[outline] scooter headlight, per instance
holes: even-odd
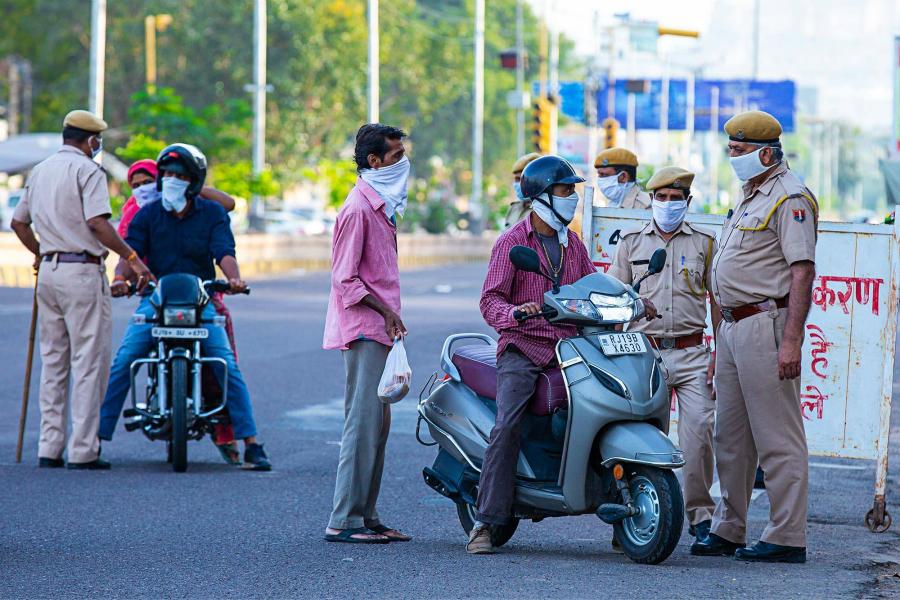
[[[587,318],[596,320],[601,318],[595,307],[590,301],[579,299],[558,299],[557,302],[567,311],[579,314]]]
[[[598,313],[600,319],[604,321],[621,322],[629,322],[635,318],[635,300],[627,293],[615,296],[598,293],[591,293],[590,300]]]
[[[197,323],[195,308],[165,308],[163,312],[163,325],[168,327],[189,326],[195,326]]]

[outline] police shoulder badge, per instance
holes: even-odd
[[[793,209],[793,219],[797,222],[801,223],[805,221],[805,209]]]

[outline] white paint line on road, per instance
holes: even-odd
[[[854,465],[836,464],[828,463],[810,462],[809,465],[810,467],[830,469],[845,470],[866,470],[870,468],[865,465]]]

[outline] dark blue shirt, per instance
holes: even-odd
[[[162,201],[152,202],[139,210],[130,224],[126,241],[140,257],[144,257],[151,272],[158,278],[175,273],[186,273],[195,275],[204,280],[215,279],[214,260],[217,264],[226,256],[235,256],[235,242],[230,226],[230,219],[222,206],[215,202],[195,197],[192,207],[182,219],[177,218],[174,213],[164,210]]]

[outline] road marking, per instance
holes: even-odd
[[[286,422],[302,430],[329,432],[342,432],[344,423],[344,398],[340,397],[316,404],[309,405],[302,408],[286,411],[284,414]],[[392,419],[391,434],[414,434],[415,418],[417,403],[409,396],[403,400],[391,405]],[[340,445],[340,442],[325,442],[334,445]]]
[[[869,467],[865,465],[854,465],[836,464],[828,463],[810,462],[808,466],[813,467],[830,469],[849,470],[867,470]]]

